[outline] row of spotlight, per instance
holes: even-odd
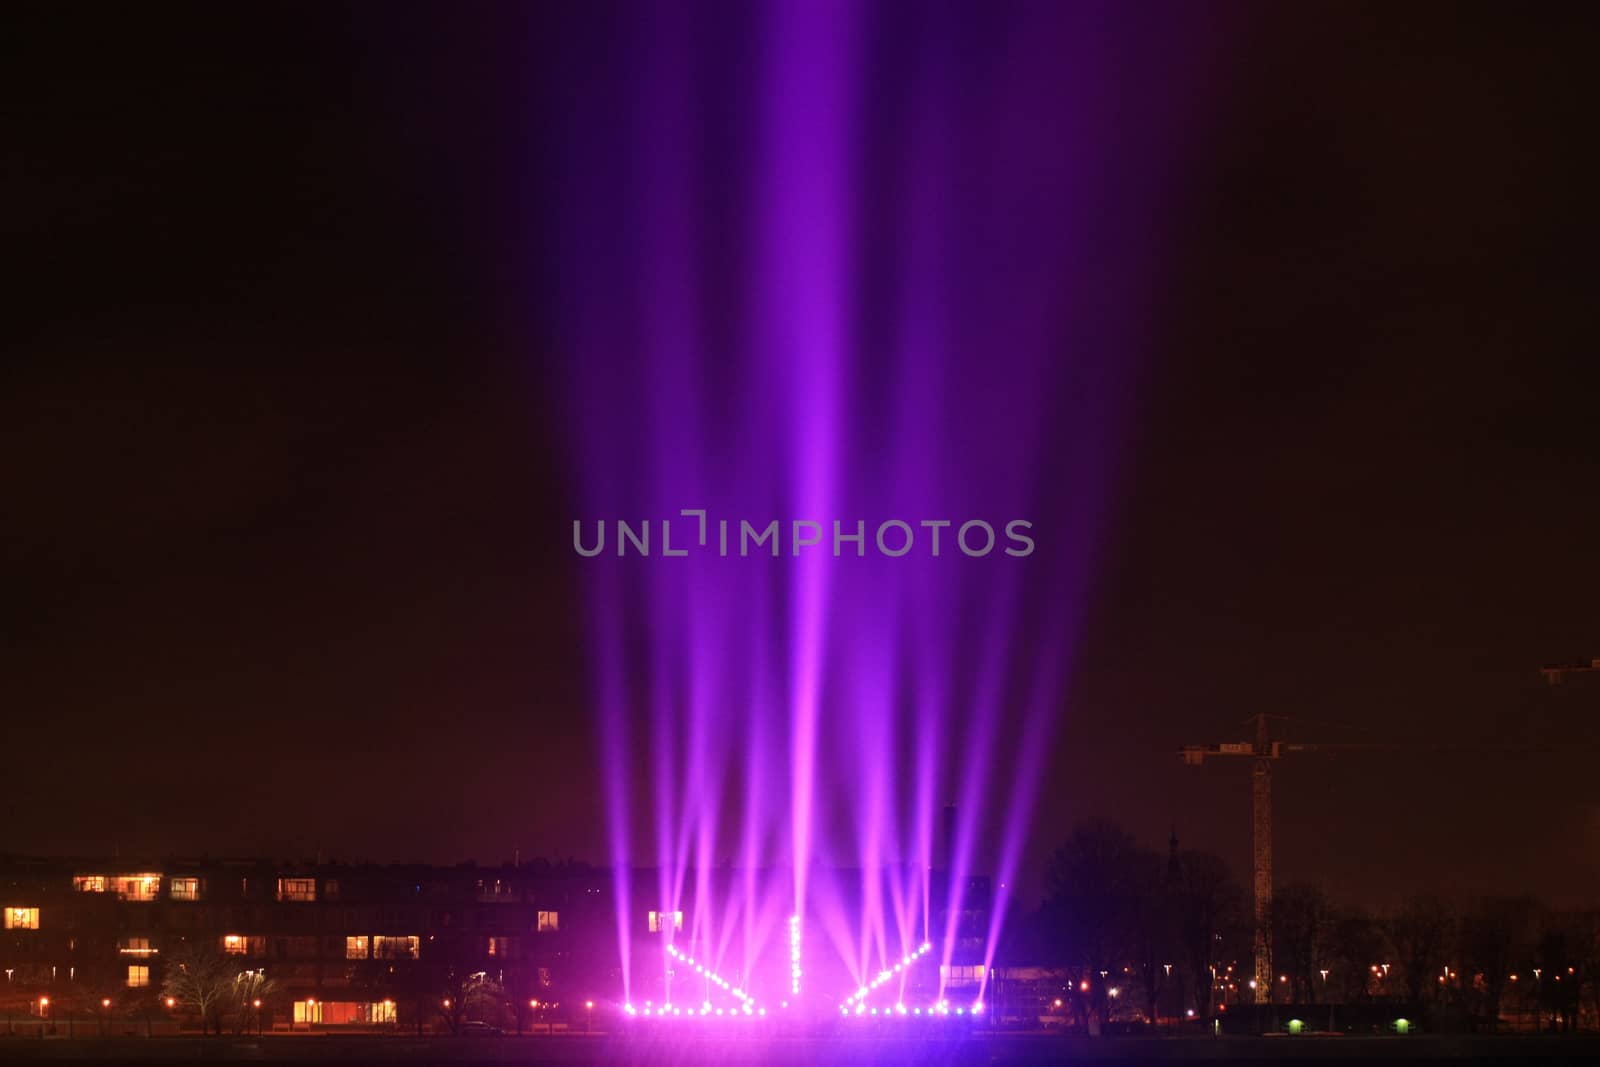
[[[747,1008],[753,1006],[753,999],[740,988],[734,985],[711,969],[701,964],[697,964],[693,958],[682,953],[674,946],[669,945],[667,949],[669,955],[695,970],[696,974],[705,976],[706,980],[728,992]]]
[[[911,966],[918,960],[931,950],[931,943],[925,942],[913,952],[906,955],[891,968],[880,971],[868,984],[863,986],[844,1002],[844,1008],[847,1012],[852,1003],[859,1008],[871,993]]]
[[[738,1009],[713,1008],[709,1001],[704,1002],[697,1008],[692,1007],[686,1010],[679,1006],[666,1004],[656,1007],[648,1000],[640,1010],[630,1003],[624,1006],[625,1013],[631,1016],[640,1016],[666,1019],[683,1017],[694,1018],[731,1018],[764,1017],[768,1014],[764,1007],[754,1008],[751,1002],[746,999]]]
[[[975,1002],[969,1009],[957,1006],[953,1010],[947,1000],[942,1000],[925,1008],[918,1006],[908,1007],[903,1003],[898,1003],[891,1009],[868,1008],[864,1003],[856,1002],[853,1010],[847,1005],[840,1007],[841,1015],[848,1017],[862,1016],[875,1017],[918,1016],[928,1018],[952,1015],[961,1016],[969,1014],[973,1016],[981,1015],[985,1008],[981,1001]]]
[[[799,915],[794,915],[789,920],[789,935],[791,962],[791,995],[798,995],[800,991],[801,967],[801,921]]]

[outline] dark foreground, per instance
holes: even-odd
[[[0,1060],[155,1064],[203,1061],[273,1061],[315,1064],[482,1062],[709,1067],[713,1065],[815,1064],[860,1067],[870,1064],[1014,1065],[1066,1063],[1083,1060],[1128,1063],[1196,1060],[1214,1062],[1314,1062],[1325,1065],[1446,1061],[1503,1064],[1527,1063],[1556,1064],[1600,1063],[1600,1036],[1524,1036],[1490,1037],[1413,1035],[1381,1037],[1163,1038],[1089,1039],[1027,1034],[968,1034],[946,1037],[764,1035],[751,1037],[676,1032],[668,1035],[611,1035],[465,1039],[311,1035],[252,1038],[56,1039],[0,1038]]]

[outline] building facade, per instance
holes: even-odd
[[[38,1024],[64,1018],[118,1026],[197,1025],[194,1008],[163,991],[173,961],[203,952],[249,982],[226,1024],[236,1029],[348,1026],[434,1030],[474,1019],[516,1029],[585,1024],[587,1013],[606,1010],[623,989],[613,871],[580,864],[507,864],[495,867],[302,863],[197,858],[157,860],[0,857],[0,1012]],[[694,900],[668,908],[655,901],[663,881],[655,868],[629,871],[628,947],[633,984],[649,996],[669,944],[694,950]],[[957,915],[935,909],[927,928],[936,940],[950,930],[954,954],[945,972],[925,977],[958,992],[978,984],[989,917],[989,881],[977,877],[965,885]],[[806,979],[827,1002],[852,982],[808,958]],[[709,884],[724,894],[743,878],[739,871],[719,870]],[[948,900],[940,872],[931,872],[931,899]],[[843,884],[860,875],[838,871]],[[252,994],[266,980],[265,996]]]

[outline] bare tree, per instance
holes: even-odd
[[[1315,978],[1328,951],[1333,915],[1332,906],[1321,887],[1305,883],[1288,885],[1273,896],[1271,911],[1273,961],[1277,969],[1290,979],[1289,997],[1293,1002],[1312,1003],[1316,1000]]]
[[[1080,970],[1090,987],[1090,1004],[1102,1026],[1109,1016],[1106,976],[1119,971],[1123,961],[1139,952],[1139,914],[1136,905],[1142,887],[1154,885],[1161,865],[1158,855],[1140,846],[1123,828],[1106,820],[1092,820],[1076,826],[1068,840],[1052,855],[1047,872],[1046,912],[1051,916],[1059,958]]]
[[[1416,1007],[1423,1005],[1423,992],[1432,988],[1431,982],[1445,964],[1454,919],[1449,908],[1441,899],[1430,897],[1417,897],[1408,900],[1389,924],[1389,937],[1396,950],[1405,986],[1408,1003]]]
[[[1336,991],[1339,999],[1347,1003],[1367,999],[1375,983],[1373,971],[1388,954],[1386,938],[1383,928],[1359,907],[1338,909],[1333,921],[1328,953],[1322,964],[1330,968],[1329,985]]]
[[[240,970],[235,962],[211,943],[185,941],[172,948],[167,957],[166,975],[163,984],[163,995],[174,1000],[199,1018],[202,1032],[221,1034],[224,1021],[229,1011],[234,1007]]]
[[[1244,891],[1232,878],[1225,862],[1211,853],[1188,851],[1179,855],[1180,884],[1178,905],[1180,954],[1189,977],[1196,1012],[1201,1019],[1210,1017],[1216,975],[1214,968],[1224,958],[1222,950],[1241,928],[1244,915]]]
[[[1472,913],[1463,917],[1460,929],[1461,950],[1464,957],[1463,973],[1471,978],[1477,1006],[1491,1033],[1497,1028],[1501,1004],[1512,967],[1518,958],[1527,953],[1533,934],[1537,909],[1534,902],[1527,898],[1491,898],[1480,902]]]

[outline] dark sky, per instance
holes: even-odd
[[[499,860],[512,852],[604,858],[557,421],[552,390],[555,255],[544,240],[557,163],[544,121],[563,107],[564,13],[547,6],[117,6],[8,6],[0,28],[6,294],[0,325],[0,704],[6,819],[0,852],[212,852]],[[1600,656],[1600,432],[1595,426],[1592,20],[1567,7],[1222,5],[1233,43],[1216,61],[1220,107],[1162,215],[1166,246],[1133,429],[1123,450],[1111,539],[1038,822],[1041,850],[1083,814],[1106,813],[1157,844],[1174,822],[1184,842],[1247,863],[1248,767],[1177,765],[1178,744],[1243,739],[1247,714],[1284,714],[1293,739],[1561,746],[1551,754],[1394,753],[1285,761],[1278,776],[1279,880],[1319,877],[1338,895],[1379,904],[1424,887],[1600,898],[1600,789],[1593,776],[1600,684],[1543,689],[1540,663]]]

